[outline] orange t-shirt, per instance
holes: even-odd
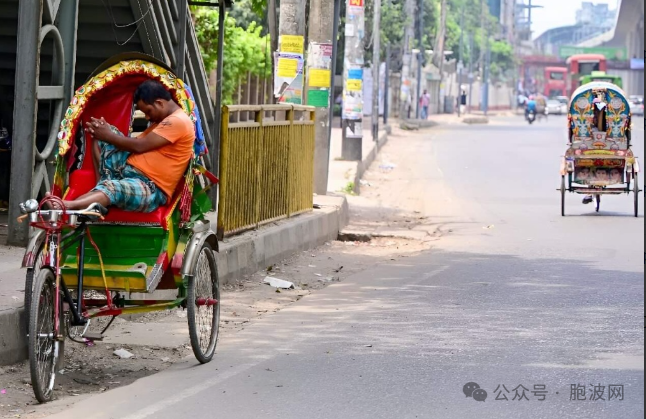
[[[189,160],[192,156],[195,137],[195,128],[193,122],[183,110],[179,109],[161,122],[150,126],[140,137],[141,139],[151,132],[162,137],[171,143],[158,149],[139,154],[132,154],[127,161],[130,165],[139,170],[158,186],[170,199],[174,193],[180,180],[186,172]]]

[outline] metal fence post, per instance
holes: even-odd
[[[216,202],[218,206],[217,222],[217,235],[219,240],[223,240],[225,232],[225,216],[227,215],[224,209],[228,199],[228,182],[229,182],[227,170],[229,162],[229,141],[228,130],[230,117],[229,108],[225,105],[221,111],[221,133],[219,154],[217,157],[218,162],[221,163],[219,178],[220,180],[219,185],[220,199]]]

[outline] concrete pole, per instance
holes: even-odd
[[[384,110],[383,121],[384,125],[388,125],[388,120],[390,101],[390,67],[391,51],[389,43],[386,47],[385,68],[385,74],[384,97]]]
[[[470,50],[469,59],[469,93],[468,102],[467,113],[470,113],[472,108],[473,87],[474,75],[473,57],[474,45],[474,35],[470,33],[469,38],[469,52]]]
[[[305,6],[306,2],[302,0],[281,0],[280,5],[279,28],[279,35],[296,35],[305,36]]]
[[[380,32],[381,10],[381,0],[374,0],[373,34],[373,95],[372,118],[372,137],[374,142],[378,142],[379,122],[379,108],[380,74]]]
[[[460,35],[459,50],[458,73],[458,91],[457,95],[458,99],[458,107],[457,111],[458,113],[458,117],[461,117],[461,109],[462,101],[461,103],[462,93],[462,83],[463,65],[464,35],[464,7],[461,12],[460,19]]]
[[[402,91],[400,97],[401,101],[400,112],[399,116],[402,121],[408,118],[408,100],[412,95],[411,73],[412,63],[412,42],[414,38],[415,7],[415,0],[406,0],[405,7],[405,13],[407,20],[407,24],[404,32],[403,63],[401,77],[401,87]],[[404,93],[405,86],[409,89]]]
[[[490,77],[491,46],[490,45],[490,32],[488,24],[487,29],[485,41],[486,49],[486,56],[484,70],[484,75],[483,82],[484,80],[483,103],[483,108],[484,114],[486,117],[488,113],[489,101]]]
[[[11,170],[9,220],[16,220],[20,215],[19,204],[31,198],[38,198],[31,196],[35,154],[36,122],[38,101],[36,93],[38,80],[40,57],[40,48],[39,37],[43,8],[42,0],[21,0],[19,4],[17,49],[16,68],[20,70],[16,72],[15,87],[14,119]],[[7,243],[10,245],[25,246],[29,238],[28,223],[17,223],[13,221],[9,223]]]
[[[419,52],[418,56],[417,89],[416,99],[417,103],[416,110],[416,119],[420,119],[421,115],[421,105],[420,101],[422,94],[422,80],[423,60],[425,52],[423,44],[424,13],[423,0],[419,0],[419,5],[418,14],[419,18],[418,39],[418,44]]]
[[[343,110],[342,121],[343,132],[342,143],[342,156],[343,160],[358,161],[362,160],[362,150],[363,134],[362,130],[363,118],[363,106],[362,81],[362,75],[364,60],[364,41],[363,37],[365,29],[365,13],[364,0],[347,0],[346,13],[344,75]]]
[[[327,192],[329,168],[330,142],[329,143],[330,113],[330,107],[326,108],[317,108],[315,114],[315,144],[314,167],[314,193],[324,196]],[[309,30],[308,37],[310,42],[319,43],[329,43],[333,39],[334,7],[334,0],[311,0],[310,4],[309,25]],[[331,95],[331,103],[333,106],[334,100],[334,93],[332,90]],[[334,62],[331,67],[334,68]]]
[[[446,26],[447,14],[448,11],[447,0],[442,0],[440,18],[440,26],[436,43],[436,47],[434,53],[434,64],[439,68],[440,86],[443,82],[443,70],[445,59],[444,55],[445,47]],[[440,92],[438,92],[440,113],[443,113],[444,105],[440,87]]]

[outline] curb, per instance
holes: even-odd
[[[381,136],[375,146],[365,159],[357,163],[357,168],[354,179],[354,190],[355,194],[360,195],[360,182],[363,176],[370,166],[376,159],[380,151],[387,143],[389,138],[388,135],[392,132],[392,128],[388,125],[386,128],[386,133]]]
[[[222,285],[227,284],[245,275],[249,275],[281,261],[298,251],[305,251],[337,239],[340,231],[349,223],[349,208],[345,196],[315,196],[315,202],[320,208],[312,212],[278,222],[274,225],[227,239],[220,243],[220,251],[215,255]],[[0,311],[0,366],[13,364],[27,359],[27,335],[22,329],[23,309],[13,310]],[[170,299],[176,297],[175,289],[149,294],[142,298]]]
[[[24,319],[23,314],[25,309],[21,309],[15,310],[7,310],[0,313],[0,365],[9,365],[26,359],[27,355],[27,337],[23,330],[22,324]]]
[[[285,259],[296,252],[308,250],[337,239],[340,231],[349,223],[349,208],[346,198],[341,196],[317,196],[314,201],[322,208],[313,213],[305,214],[270,227],[241,236],[232,238],[220,244],[220,251],[216,256],[220,279],[222,284],[226,284],[240,277],[253,274]]]

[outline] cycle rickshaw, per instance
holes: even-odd
[[[166,310],[182,307],[187,310],[190,341],[198,362],[207,363],[212,359],[217,342],[220,313],[220,288],[214,251],[218,251],[218,243],[205,214],[212,209],[208,191],[218,182],[205,168],[202,157],[207,153],[199,113],[189,87],[162,63],[146,56],[132,55],[127,59],[112,59],[100,67],[87,82],[76,91],[60,125],[56,171],[51,194],[41,201],[31,200],[20,206],[34,231],[24,257],[23,267],[27,268],[25,297],[28,322],[28,344],[33,390],[39,403],[52,400],[57,371],[62,362],[66,337],[81,344],[101,340],[114,319],[120,315]],[[151,213],[133,213],[114,208],[107,210],[95,204],[82,211],[59,210],[62,197],[71,200],[90,191],[97,182],[91,150],[94,139],[82,129],[91,117],[104,117],[114,128],[129,136],[141,126],[133,100],[136,87],[149,78],[163,84],[196,125],[195,152],[183,178],[168,204]],[[133,294],[150,294],[158,290],[177,290],[177,297],[171,301],[131,298]],[[108,325],[96,331],[90,329],[89,324],[98,317],[109,317]]]
[[[640,165],[632,149],[630,105],[624,92],[616,85],[605,82],[593,82],[580,87],[572,96],[569,113],[569,146],[561,164],[561,214],[566,216],[566,192],[590,195],[596,202],[596,212],[601,210],[601,199],[603,195],[617,195],[634,193],[634,216],[639,217],[639,181]]]

